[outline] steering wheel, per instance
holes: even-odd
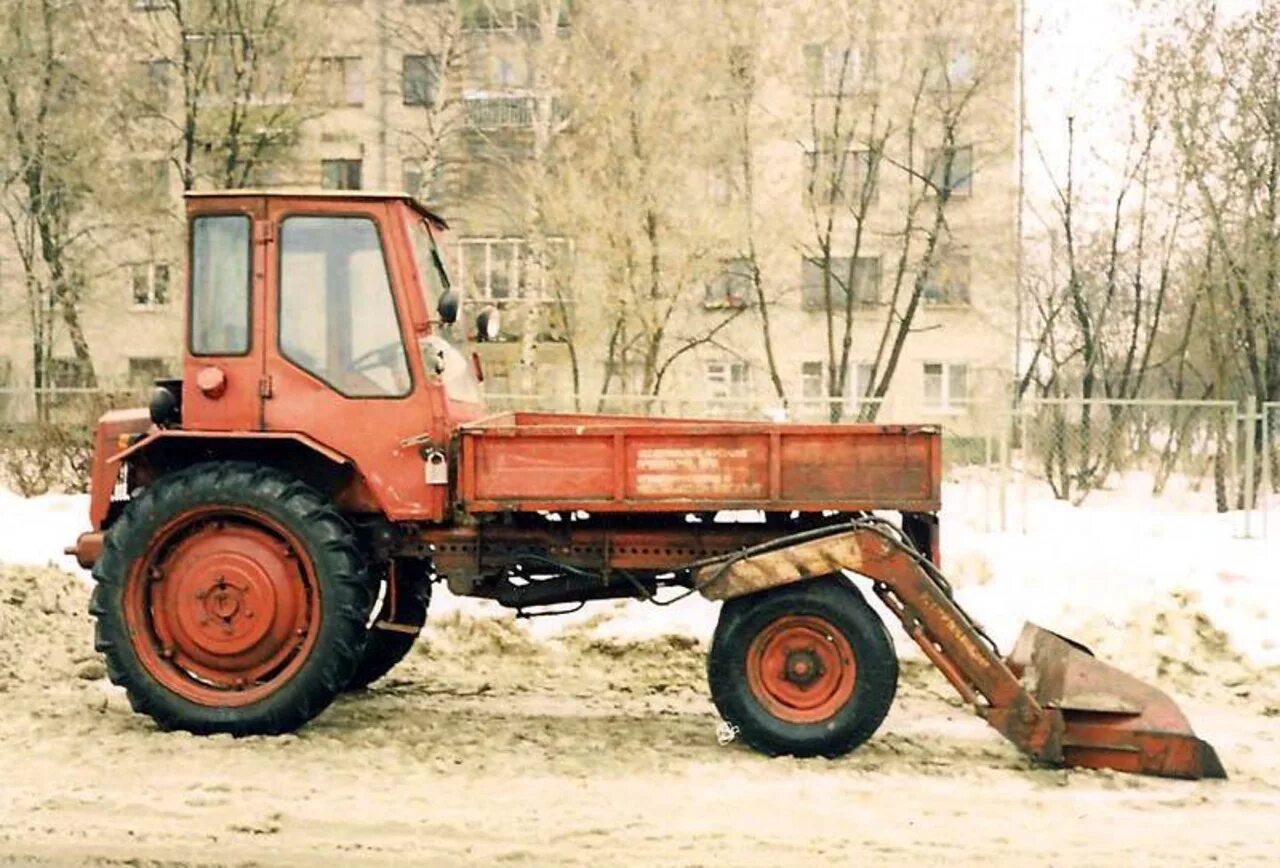
[[[350,373],[359,374],[377,368],[386,368],[391,372],[395,385],[396,391],[402,392],[408,388],[407,371],[404,365],[396,365],[396,353],[403,353],[403,348],[400,340],[394,340],[365,352],[351,360],[349,369]],[[372,382],[367,376],[362,378],[366,380]]]
[[[358,372],[378,367],[392,367],[395,360],[395,351],[402,349],[400,340],[395,340],[365,352],[353,359],[350,364],[350,370]]]

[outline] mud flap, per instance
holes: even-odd
[[[1113,769],[1126,772],[1187,779],[1226,778],[1226,773],[1213,747],[1195,735],[1185,716],[1171,698],[1156,688],[1096,659],[1081,645],[1028,622],[1006,662],[1028,692],[1043,709],[1060,711],[1064,724],[1061,740],[1062,763],[1069,766]]]

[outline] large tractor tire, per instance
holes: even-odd
[[[723,718],[749,746],[770,755],[839,757],[864,743],[883,722],[897,690],[898,662],[889,633],[852,583],[841,577],[828,577],[773,589],[727,601],[722,608],[707,661],[712,700]]]
[[[361,660],[346,689],[350,691],[362,690],[386,675],[411,651],[426,621],[431,592],[429,579],[424,562],[397,559],[388,564],[385,595],[372,623]]]
[[[272,734],[294,730],[320,713],[346,687],[362,657],[374,588],[350,526],[316,491],[283,471],[244,462],[213,462],[194,465],[159,479],[130,504],[106,534],[103,553],[95,567],[91,612],[96,617],[95,646],[104,653],[111,682],[125,687],[133,710],[151,716],[160,727],[197,733]]]

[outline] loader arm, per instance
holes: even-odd
[[[873,519],[856,521],[849,530],[783,547],[704,566],[695,573],[695,585],[707,599],[722,600],[847,569],[872,579],[875,593],[901,622],[905,630],[975,712],[1030,757],[1049,764],[1098,768],[1178,778],[1223,778],[1226,774],[1212,746],[1195,736],[1175,703],[1159,690],[1095,659],[1083,646],[1027,623],[1013,653],[1005,660],[976,622],[958,605],[945,578],[890,524]]]

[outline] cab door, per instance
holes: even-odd
[[[437,415],[431,412],[420,360],[408,351],[416,345],[403,295],[406,277],[401,255],[405,242],[391,208],[379,200],[323,201],[281,198],[268,204],[268,219],[274,226],[274,253],[269,262],[266,325],[269,333],[263,406],[267,430],[301,432],[350,458],[377,504],[347,504],[360,508],[376,508],[394,519],[438,520],[443,515],[449,486],[428,480],[423,448]]]
[[[183,417],[185,426],[196,431],[248,431],[262,428],[260,388],[264,372],[265,306],[261,288],[266,269],[264,238],[266,211],[265,199],[259,196],[211,197],[194,196],[188,199],[188,229],[186,339],[183,379]]]

